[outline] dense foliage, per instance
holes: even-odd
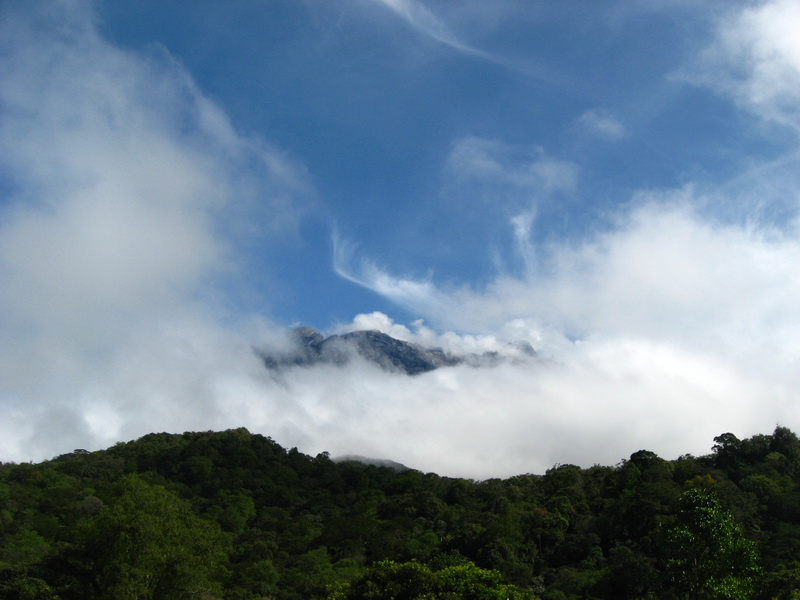
[[[667,461],[643,449],[615,466],[557,465],[543,474],[477,481],[330,460],[325,453],[312,458],[243,429],[214,433],[154,434],[98,452],[77,451],[40,464],[0,464],[0,599],[176,599],[275,600],[383,598],[434,599],[540,598],[544,600],[666,598],[800,598],[800,439],[788,429],[779,426],[773,433],[740,440],[730,432],[717,437],[711,455]]]

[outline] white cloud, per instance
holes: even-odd
[[[714,339],[728,343],[732,332],[751,343],[766,333],[778,334],[780,330],[768,325],[777,318],[791,318],[796,314],[791,299],[800,289],[800,275],[795,267],[800,256],[800,243],[792,226],[787,231],[708,222],[692,206],[699,201],[688,191],[681,191],[674,201],[645,199],[614,227],[580,243],[555,244],[542,250],[536,276],[520,278],[501,276],[483,291],[464,289],[452,294],[435,317],[435,323],[461,329],[490,330],[517,316],[538,316],[566,331],[571,337],[584,337],[591,334],[620,334],[662,337],[682,342]],[[783,325],[800,326],[791,319]]]
[[[717,39],[701,56],[700,65],[687,77],[731,95],[740,103],[765,118],[789,125],[796,129],[800,127],[800,41],[797,32],[800,27],[800,5],[794,0],[773,0],[759,3],[731,13],[720,23]]]
[[[440,333],[425,324],[422,319],[413,322],[408,326],[396,322],[386,314],[377,312],[356,315],[351,323],[337,325],[333,331],[338,334],[362,330],[376,330],[387,334],[395,338],[428,348],[440,348],[448,353],[459,356],[488,353],[492,352],[510,358],[522,358],[518,342],[534,340],[538,345],[542,340],[541,327],[520,321],[508,323],[493,334],[478,335],[462,334],[452,331]]]
[[[222,292],[215,289],[236,268],[237,244],[256,231],[267,235],[293,229],[312,194],[303,169],[265,143],[238,135],[222,111],[202,94],[184,69],[162,49],[140,54],[115,48],[98,36],[88,5],[77,3],[27,3],[3,6],[0,35],[4,60],[0,69],[0,163],[7,192],[0,214],[0,403],[4,429],[0,449],[3,458],[42,457],[68,443],[95,445],[131,428],[139,434],[177,421],[161,420],[161,409],[183,415],[219,382],[201,380],[196,365],[211,352],[222,362],[231,353],[240,353],[244,338],[235,333],[223,334],[212,308]],[[200,351],[194,338],[214,340],[212,348]],[[147,426],[135,427],[137,414],[146,416]],[[221,372],[210,370],[211,380]]]
[[[436,328],[490,333],[505,329],[530,342],[545,360],[533,366],[509,367],[478,375],[462,369],[436,375],[444,379],[431,384],[425,417],[453,427],[438,434],[439,452],[458,456],[477,473],[489,474],[489,465],[463,441],[471,435],[478,447],[512,471],[543,469],[549,461],[611,463],[643,447],[672,458],[684,452],[704,453],[715,435],[730,430],[742,436],[769,430],[778,422],[796,427],[800,413],[791,399],[800,379],[796,367],[800,358],[800,313],[795,302],[800,293],[800,240],[794,227],[778,230],[710,221],[693,207],[703,203],[690,188],[669,195],[643,195],[615,226],[580,243],[551,246],[540,259],[536,276],[500,277],[484,289],[462,289],[445,294],[427,281],[424,301],[409,297],[401,304],[424,315]],[[436,394],[449,395],[435,386],[446,381],[463,404],[460,414],[444,416]],[[389,332],[398,333],[391,322],[383,323]],[[363,320],[381,324],[375,316]]]
[[[613,115],[605,109],[599,108],[595,108],[584,112],[578,118],[576,122],[578,126],[589,134],[608,141],[616,141],[624,137],[627,133],[623,124]]]
[[[494,186],[505,185],[520,189],[531,195],[538,194],[569,191],[575,187],[577,176],[577,168],[575,164],[548,156],[541,148],[535,147],[531,148],[514,146],[497,140],[490,140],[478,137],[465,137],[455,141],[447,160],[446,168],[450,175],[470,183],[487,183]]]
[[[535,248],[531,240],[532,229],[535,217],[535,213],[531,210],[518,214],[510,219],[510,223],[513,229],[519,255],[521,256],[524,263],[526,273],[533,273],[536,267],[536,261]]]
[[[501,365],[488,370],[465,367],[446,368],[413,377],[386,373],[366,363],[354,363],[345,369],[328,366],[284,371],[278,381],[242,389],[229,411],[246,416],[249,428],[266,432],[286,444],[297,444],[306,452],[330,451],[334,455],[352,453],[391,458],[422,470],[476,477],[504,476],[524,472],[542,472],[557,462],[614,464],[642,447],[672,458],[688,451],[707,452],[714,436],[725,431],[752,433],[771,430],[775,423],[772,415],[761,406],[760,389],[748,377],[701,353],[645,340],[625,340],[594,343],[560,352],[560,361]]]
[[[430,281],[418,281],[406,278],[393,276],[369,259],[356,256],[357,246],[335,235],[333,239],[334,245],[333,268],[338,275],[356,284],[372,290],[400,304],[426,305],[439,303],[439,293]]]

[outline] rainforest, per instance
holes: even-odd
[[[333,460],[326,452],[312,457],[242,428],[219,432],[155,433],[99,451],[76,450],[42,463],[0,464],[0,597],[9,600],[171,599],[194,598],[209,600],[496,599],[539,600],[679,598],[788,599],[800,596],[800,441],[793,431],[779,425],[772,434],[740,439],[730,432],[715,437],[711,454],[666,460],[644,449],[612,466],[557,464],[543,473],[479,481],[425,473],[387,461],[384,466],[353,460]]]

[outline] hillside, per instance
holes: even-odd
[[[381,589],[406,589],[407,597],[452,598],[539,597],[546,600],[582,598],[789,598],[800,592],[800,441],[792,431],[779,426],[773,433],[740,440],[728,432],[716,438],[713,454],[667,461],[644,449],[613,466],[557,465],[542,475],[527,474],[501,480],[473,481],[349,461],[333,462],[326,453],[311,457],[243,429],[215,433],[153,434],[97,452],[76,451],[40,464],[0,464],[0,598],[196,598],[297,600],[311,598],[383,598]]]

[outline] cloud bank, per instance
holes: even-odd
[[[613,228],[579,245],[549,248],[534,277],[501,277],[484,289],[456,289],[445,295],[428,281],[432,296],[413,300],[412,308],[427,315],[436,328],[504,333],[505,340],[515,335],[530,342],[545,360],[534,366],[510,367],[486,373],[439,374],[440,378],[452,377],[464,411],[452,420],[453,428],[469,429],[466,415],[492,406],[492,416],[479,417],[487,429],[472,432],[483,452],[497,445],[491,439],[514,440],[521,452],[508,460],[509,470],[546,468],[551,461],[586,463],[587,457],[604,464],[616,462],[636,446],[674,457],[683,452],[703,453],[717,434],[730,430],[745,435],[771,430],[777,423],[797,424],[800,414],[793,396],[800,382],[800,314],[795,303],[800,291],[800,240],[795,226],[784,230],[709,223],[692,208],[697,198],[684,191],[669,203],[644,202]],[[390,324],[361,318],[391,334],[403,334]],[[520,422],[530,428],[530,437],[518,432]],[[436,392],[428,401],[435,407]]]
[[[4,196],[0,218],[0,393],[0,433],[3,459],[41,457],[70,445],[84,446],[159,427],[173,427],[184,419],[162,421],[155,415],[203,411],[203,402],[218,384],[194,366],[211,359],[203,343],[237,349],[245,341],[222,331],[229,299],[220,290],[240,278],[241,250],[256,236],[267,238],[296,227],[313,194],[304,169],[264,142],[237,134],[223,111],[203,94],[180,64],[160,47],[139,54],[114,47],[100,37],[87,4],[62,2],[3,6],[2,23],[0,150]]]

